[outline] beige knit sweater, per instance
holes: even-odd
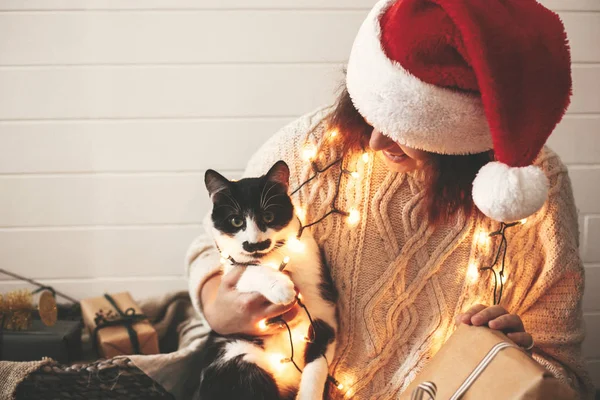
[[[340,326],[336,356],[331,365],[331,373],[351,391],[347,397],[358,399],[395,399],[409,384],[452,332],[456,315],[476,303],[493,304],[492,276],[488,274],[473,275],[467,266],[490,264],[496,243],[482,240],[480,234],[497,229],[499,225],[475,212],[471,215],[461,215],[450,225],[435,227],[426,224],[422,173],[405,174],[389,172],[378,157],[372,153],[366,164],[360,154],[345,154],[346,169],[357,170],[362,176],[358,179],[343,175],[338,207],[345,210],[355,207],[362,213],[360,223],[352,228],[340,215],[332,215],[313,228],[313,233],[324,251],[340,295],[339,304]],[[509,249],[506,261],[508,277],[502,303],[510,312],[521,316],[527,330],[535,338],[534,358],[579,391],[584,399],[592,396],[592,387],[581,356],[581,344],[584,338],[581,302],[584,284],[583,268],[578,254],[578,224],[570,181],[565,167],[555,153],[545,148],[536,163],[544,169],[551,183],[549,200],[543,209],[521,226],[508,230]],[[281,130],[256,153],[249,163],[245,176],[261,176],[280,158],[290,165],[292,189],[312,175],[310,164],[301,157],[307,142],[318,150],[317,165],[322,167],[341,156],[339,145],[328,137],[322,120],[328,109],[322,109],[303,117]],[[339,169],[333,168],[303,188],[294,200],[307,209],[307,222],[314,221],[329,210],[339,176]],[[201,312],[197,299],[200,288],[206,278],[218,270],[219,258],[209,237],[200,237],[192,244],[188,256],[190,291],[196,307]],[[331,398],[344,398],[342,393],[332,389]]]

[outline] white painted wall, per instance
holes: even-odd
[[[205,168],[217,168],[233,176],[239,175],[251,153],[269,136],[292,119],[331,99],[356,30],[374,0],[0,0],[0,266],[43,280],[77,297],[129,289],[137,298],[184,288],[182,259],[189,242],[200,232],[200,220],[208,206],[202,180]],[[600,384],[600,0],[546,0],[542,2],[559,12],[568,29],[574,63],[575,96],[569,114],[549,142],[569,166],[581,217],[582,251],[587,270],[586,317],[590,334],[585,348],[596,382]],[[0,277],[0,292],[20,285]]]

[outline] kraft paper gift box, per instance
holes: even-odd
[[[546,400],[566,400],[577,399],[577,395],[571,388],[557,380],[553,375],[500,332],[481,327],[461,325],[421,372],[403,394],[400,399],[446,400],[450,399],[477,400],[485,399],[490,400],[531,400],[535,399]]]
[[[144,317],[140,308],[128,292],[93,298],[89,298],[81,301],[81,308],[84,322],[90,333],[91,339],[102,357],[111,358],[121,355],[144,354],[159,354],[158,336],[156,331],[149,321]],[[101,328],[97,330],[99,323]]]

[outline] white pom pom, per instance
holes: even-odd
[[[509,223],[526,218],[541,209],[547,199],[549,183],[547,178],[542,170],[537,166],[517,167],[511,167],[499,162],[491,162],[483,167],[479,172],[473,183],[473,199],[476,206],[487,216],[497,221]]]

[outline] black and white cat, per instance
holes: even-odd
[[[285,400],[289,399],[310,400],[322,399],[328,375],[328,360],[333,360],[337,327],[335,306],[337,294],[327,267],[315,240],[306,229],[298,240],[300,223],[295,214],[293,204],[288,194],[290,172],[285,162],[279,161],[262,177],[230,181],[213,170],[206,171],[205,182],[213,203],[212,219],[212,232],[218,248],[228,260],[223,266],[223,273],[227,274],[236,264],[246,267],[236,286],[239,292],[258,292],[274,304],[290,304],[296,297],[296,289],[313,320],[312,327],[308,316],[302,309],[290,323],[294,349],[294,361],[304,371],[300,373],[288,359],[290,355],[290,340],[288,330],[283,326],[275,335],[263,337],[221,336],[212,331],[201,355],[201,373],[200,384],[195,396],[198,400],[246,399],[251,400]],[[280,264],[288,262],[283,273],[279,271]]]

